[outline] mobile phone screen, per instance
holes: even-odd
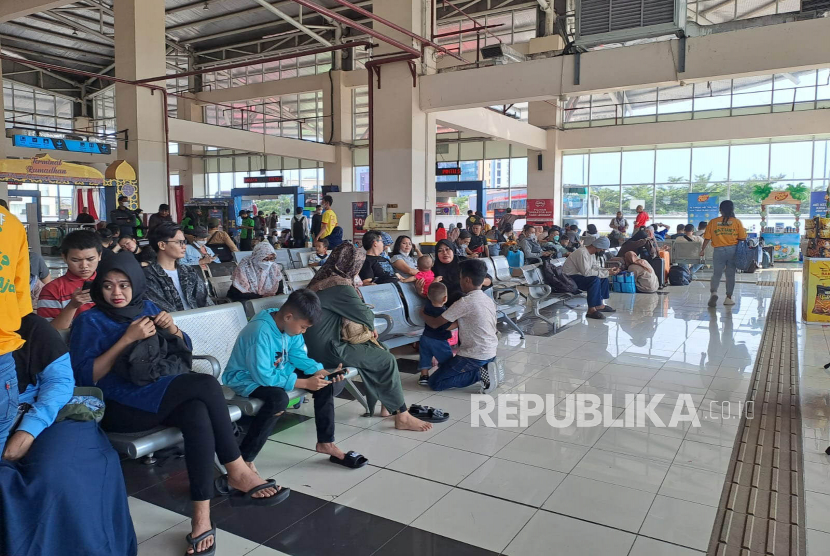
[[[91,287],[92,283],[92,281],[85,281],[82,287],[82,291],[89,291]]]

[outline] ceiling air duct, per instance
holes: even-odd
[[[640,39],[680,33],[684,31],[686,20],[686,0],[579,0],[577,4],[576,17],[576,32],[575,45],[583,47],[593,47],[601,44],[625,42]]]

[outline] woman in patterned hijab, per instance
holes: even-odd
[[[362,249],[357,249],[352,243],[346,242],[335,248],[307,286],[310,290],[318,292],[337,285],[348,285],[355,286],[355,279],[363,265],[366,254]]]
[[[247,298],[276,296],[282,278],[280,266],[276,261],[276,253],[274,249],[268,242],[262,241],[255,246],[250,256],[244,258],[234,270],[232,286]]]

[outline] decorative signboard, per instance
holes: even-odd
[[[80,164],[70,163],[55,159],[46,154],[42,154],[29,159],[8,159],[0,160],[0,181],[19,183],[35,183],[65,185],[104,185],[104,176],[95,168]]]
[[[528,199],[526,207],[526,218],[527,224],[531,224],[535,226],[552,225],[554,216],[553,207],[553,199]]]
[[[712,219],[718,216],[719,196],[708,193],[689,193],[688,198],[687,215],[689,223],[696,224],[700,222],[708,222]]]

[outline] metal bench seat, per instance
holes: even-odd
[[[526,281],[522,278],[512,276],[512,270],[507,260],[506,256],[496,256],[490,258],[494,268],[494,279],[500,282],[512,284],[524,284]]]
[[[388,284],[365,286],[360,290],[364,300],[367,304],[373,307],[373,312],[378,316],[387,315],[391,320],[391,326],[385,332],[383,338],[379,338],[389,349],[418,342],[424,326],[416,326],[408,320],[401,295],[395,284]],[[409,284],[399,284],[405,286]]]

